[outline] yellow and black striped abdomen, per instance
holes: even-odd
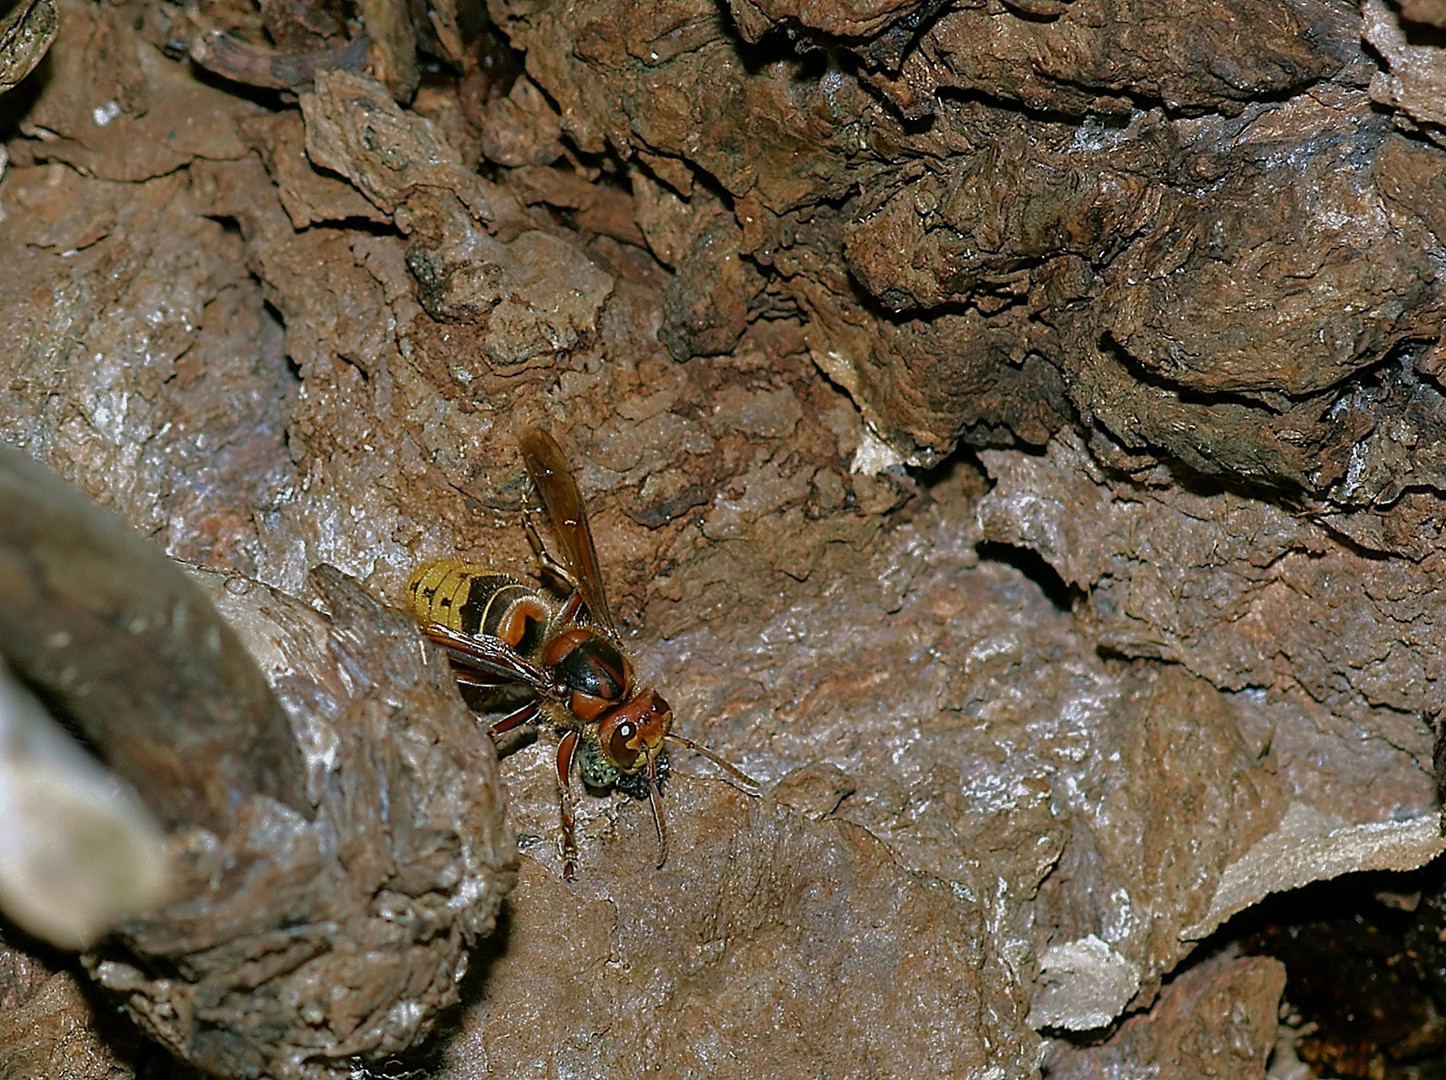
[[[417,570],[409,581],[408,590],[414,616],[422,623],[437,623],[464,635],[497,639],[525,656],[530,656],[541,646],[553,609],[536,590],[511,577],[477,564],[451,559],[426,564]]]

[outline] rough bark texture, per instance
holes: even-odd
[[[490,931],[514,875],[514,846],[504,828],[495,754],[457,697],[450,668],[438,652],[419,648],[413,621],[383,607],[333,567],[321,565],[310,577],[328,615],[241,577],[214,573],[193,582],[163,554],[23,454],[0,447],[0,568],[7,599],[0,621],[0,649],[11,666],[78,730],[116,772],[98,783],[129,783],[170,832],[168,886],[117,912],[109,934],[84,956],[84,965],[146,1031],[185,1061],[222,1076],[322,1078],[349,1075],[354,1062],[380,1061],[417,1045],[456,999],[472,946]],[[7,776],[7,827],[39,831],[43,823],[23,819]],[[65,1035],[52,1050],[94,1057],[85,1037]],[[21,1056],[9,1064],[22,1076],[46,1055]],[[66,1021],[41,1011],[31,1021],[41,1032]],[[274,695],[252,658],[264,659]]]
[[[506,886],[486,741],[397,616],[330,578],[331,628],[299,606],[311,567],[328,562],[391,604],[419,562],[454,554],[528,575],[518,431],[540,423],[567,447],[587,499],[613,601],[642,669],[674,702],[679,727],[770,784],[759,802],[709,779],[706,761],[676,753],[665,785],[674,851],[656,871],[647,806],[627,796],[582,801],[580,881],[561,881],[552,733],[507,748],[508,824],[523,854],[502,930],[484,945],[429,1068],[439,1075],[921,1076],[1153,1075],[1262,1075],[1282,979],[1272,963],[1219,951],[1180,972],[1199,940],[1269,892],[1362,867],[1407,868],[1439,851],[1431,719],[1440,717],[1446,398],[1440,331],[1446,204],[1442,51],[1410,26],[1423,6],[1305,0],[1170,4],[1150,0],[492,1],[404,26],[367,7],[359,26],[328,4],[130,8],[66,0],[49,61],[8,98],[0,309],[15,343],[0,365],[0,438],[47,464],[178,558],[223,572],[253,599],[224,605],[294,719],[318,714],[349,731],[373,802],[416,752],[386,717],[417,718],[426,755],[454,757],[422,815],[485,849]],[[395,910],[339,888],[326,901],[360,914],[388,958]],[[234,1006],[252,972],[218,955],[199,980]],[[279,664],[259,610],[318,643]],[[358,991],[381,967],[338,982],[361,1031],[382,1007]],[[358,824],[348,854],[376,886],[375,832]],[[435,1005],[452,993],[456,968],[398,991]],[[161,991],[136,968],[122,980],[140,1013]],[[307,1008],[283,993],[267,1021]],[[253,818],[254,859],[275,842]]]
[[[472,946],[491,931],[514,874],[514,848],[503,824],[496,760],[451,690],[449,669],[439,654],[419,649],[407,618],[384,608],[329,566],[312,575],[329,617],[242,578],[215,574],[205,584],[253,653],[269,662],[269,675],[296,722],[296,740],[305,752],[314,822],[272,799],[252,798],[241,803],[236,826],[222,837],[197,827],[175,835],[176,900],[153,914],[127,920],[84,960],[100,986],[118,994],[141,1027],[189,1064],[223,1076],[327,1079],[348,1076],[357,1063],[379,1063],[419,1045],[457,998]]]
[[[237,804],[257,794],[307,814],[301,761],[285,715],[231,629],[215,612],[205,596],[158,551],[26,456],[0,446],[0,569],[6,600],[0,620],[0,647],[10,667],[74,724],[117,772],[134,782],[150,810],[170,829],[199,824],[220,833],[235,827]]]

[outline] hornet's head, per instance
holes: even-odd
[[[599,718],[597,732],[598,745],[607,761],[623,774],[632,776],[647,767],[650,780],[656,778],[657,758],[671,729],[673,717],[671,705],[655,690],[647,686],[628,700],[603,713]]]
[[[658,759],[665,741],[669,738],[673,717],[672,708],[662,696],[650,687],[646,687],[625,702],[601,715],[596,732],[599,747],[606,760],[622,774],[633,775],[645,769],[650,801],[658,838],[658,867],[664,863],[667,850],[666,830],[658,787]]]

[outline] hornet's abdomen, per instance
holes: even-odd
[[[443,560],[424,565],[409,579],[408,590],[414,616],[422,623],[436,623],[463,635],[496,639],[526,657],[534,656],[543,644],[552,609],[536,591],[510,576],[497,573],[489,568],[459,560]]]

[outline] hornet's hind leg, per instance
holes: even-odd
[[[555,626],[567,626],[575,623],[583,606],[581,590],[577,581],[570,571],[555,559],[547,550],[532,518],[533,510],[524,510],[524,527],[530,545],[544,577],[551,577],[565,585],[569,594],[566,603],[553,620]]]

